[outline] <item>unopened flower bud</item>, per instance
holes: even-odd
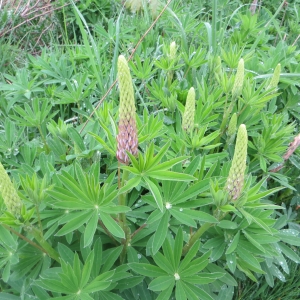
[[[176,43],[173,41],[170,45],[170,59],[172,60],[176,58],[176,54],[177,50]]]
[[[241,124],[238,131],[234,154],[226,185],[226,188],[229,194],[230,200],[237,200],[240,196],[242,192],[242,189],[244,185],[244,175],[246,167],[247,147],[248,139],[246,127],[244,124]]]
[[[281,69],[281,64],[279,63],[276,67],[274,71],[273,75],[269,84],[267,88],[267,90],[277,88],[279,82]]]
[[[235,78],[234,85],[232,91],[232,95],[234,99],[238,97],[242,92],[244,79],[244,60],[241,58],[238,64],[237,70]]]
[[[231,118],[229,122],[228,128],[227,130],[228,142],[230,145],[233,141],[236,134],[237,121],[237,117],[236,113],[234,113]]]
[[[195,106],[195,91],[193,87],[191,87],[188,93],[186,102],[184,114],[183,113],[182,127],[187,133],[191,133],[193,130],[194,126]]]
[[[223,76],[222,65],[221,58],[219,55],[215,60],[215,68],[214,73],[217,80],[220,81],[220,80]]]
[[[120,94],[119,117],[119,133],[117,136],[117,151],[116,155],[119,162],[126,164],[129,162],[129,158],[126,152],[127,151],[133,155],[136,156],[138,152],[138,141],[136,123],[136,117],[135,113],[136,111],[134,97],[134,92],[132,82],[132,80],[127,62],[124,56],[120,55],[118,59],[118,77]]]
[[[11,181],[2,164],[0,162],[0,193],[3,199],[8,211],[14,215],[15,217],[19,217],[21,213],[22,202],[18,195],[16,190],[13,185]]]

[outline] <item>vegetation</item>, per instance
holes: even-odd
[[[0,57],[0,299],[24,299],[204,299],[299,299],[299,251],[300,241],[299,211],[300,199],[299,169],[300,71],[299,31],[300,1],[216,1],[146,0],[35,1],[1,1]]]

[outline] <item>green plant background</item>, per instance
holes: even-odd
[[[297,299],[299,265],[299,176],[300,162],[298,148],[285,162],[283,156],[299,132],[300,109],[299,102],[300,53],[299,48],[300,1],[264,1],[253,16],[249,9],[252,1],[187,1],[173,0],[135,50],[136,45],[163,8],[166,1],[113,1],[88,1],[84,4],[67,0],[53,2],[45,23],[31,5],[29,18],[37,17],[17,27],[25,20],[20,11],[5,2],[1,12],[0,53],[0,158],[24,204],[21,218],[17,218],[8,212],[1,200],[0,253],[0,299],[11,299],[288,299]],[[134,54],[129,64],[136,99],[139,157],[131,157],[130,166],[119,166],[116,157],[119,96],[118,84],[110,89],[117,77],[117,60],[121,53],[127,58]],[[231,117],[235,112],[237,117],[237,125],[246,124],[249,140],[244,190],[238,202],[229,203],[224,188],[234,154],[235,136],[229,136],[227,129]],[[187,93],[191,87],[195,88],[196,102],[193,133],[188,134],[181,127]],[[232,93],[238,64],[243,57],[245,64],[242,94],[233,97]],[[274,71],[280,62],[281,70],[278,88],[267,90]],[[171,55],[169,45],[176,42],[176,55]],[[119,195],[126,195],[125,205],[119,205]],[[126,226],[118,221],[121,214],[126,215]]]

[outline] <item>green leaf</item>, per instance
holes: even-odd
[[[189,215],[193,218],[198,220],[202,222],[213,223],[217,223],[219,222],[216,218],[209,214],[201,211],[195,210],[190,210],[189,213]]]
[[[162,245],[165,239],[167,234],[168,228],[169,219],[170,215],[168,211],[165,211],[158,225],[158,227],[154,235],[152,245],[152,253],[155,254],[156,254],[159,249]]]
[[[183,277],[183,280],[190,283],[200,285],[208,284],[213,282],[218,279],[223,277],[226,274],[224,273],[219,272],[211,273],[206,273],[202,272],[197,275]]]
[[[227,220],[224,220],[220,221],[217,225],[218,227],[226,229],[236,229],[238,226],[236,222],[234,222]]]
[[[159,189],[156,183],[155,183],[150,179],[146,177],[143,177],[144,181],[147,183],[148,187],[152,194],[155,200],[157,205],[161,212],[163,212],[163,202],[161,194]]]
[[[185,181],[191,181],[196,179],[194,176],[182,173],[175,172],[169,171],[152,171],[150,172],[146,172],[147,176],[157,179],[162,180],[168,180]]]
[[[264,248],[265,247],[263,247],[249,234],[245,231],[243,231],[243,233],[250,243],[256,247],[258,249],[264,253],[266,252]]]
[[[174,286],[175,281],[174,276],[167,275],[169,276],[160,276],[151,281],[148,287],[150,290],[157,291],[162,291],[170,287],[170,286]]]
[[[117,281],[117,287],[119,290],[123,290],[131,288],[143,282],[144,278],[143,276],[133,276],[131,277],[122,279]]]
[[[237,212],[236,208],[234,206],[230,205],[223,205],[225,206],[221,206],[220,209],[222,212],[232,212],[230,211],[234,212]]]
[[[228,272],[224,271],[224,267],[218,266],[215,264],[209,264],[205,270],[211,273],[224,273],[224,276],[218,279],[222,282],[228,285],[232,286],[236,286],[238,285],[234,277],[231,276]]]
[[[126,184],[119,190],[119,194],[122,194],[127,192],[137,186],[138,186],[141,181],[141,177],[139,176],[134,176],[133,178],[126,182]]]
[[[70,264],[70,266],[73,262],[74,256],[74,252],[70,250],[67,246],[61,243],[58,243],[58,251],[62,260],[65,262]]]
[[[82,138],[78,132],[74,127],[68,127],[67,130],[67,132],[72,141],[79,147],[81,151],[83,151],[85,150],[85,146]]]
[[[170,287],[168,288],[159,294],[159,296],[155,299],[158,300],[162,300],[171,299],[171,294],[173,290],[173,288],[175,284],[172,286],[173,285],[168,286]]]
[[[190,226],[196,228],[197,226],[196,222],[194,221],[192,217],[190,217],[189,212],[192,210],[187,209],[185,209],[181,208],[179,209],[175,207],[171,209],[170,208],[170,212],[174,218],[175,218],[182,223],[188,226]]]
[[[196,255],[199,250],[200,245],[200,241],[198,239],[198,241],[194,243],[192,247],[190,248],[188,252],[185,256],[183,260],[182,260],[179,268],[179,272],[180,272],[186,268],[189,264],[191,261]]]
[[[184,282],[187,287],[195,293],[198,297],[198,299],[205,300],[213,300],[215,299],[211,297],[207,292],[200,288],[187,282]]]
[[[155,262],[161,269],[165,271],[169,274],[174,274],[175,272],[175,271],[172,265],[166,257],[159,252],[155,254],[157,255],[152,256]]]
[[[10,276],[11,266],[10,262],[8,262],[5,266],[2,271],[2,278],[0,278],[4,281],[3,282],[7,283],[8,281]]]
[[[94,254],[95,252],[94,258],[94,262],[91,273],[92,273],[92,277],[94,278],[99,274],[101,265],[102,265],[102,246],[100,238],[96,238],[98,239],[94,242],[93,248]]]
[[[236,256],[234,252],[227,255],[226,253],[226,257],[227,265],[229,269],[232,273],[234,273],[236,269]]]
[[[169,147],[171,142],[170,141],[166,143],[156,155],[152,158],[151,159],[151,163],[149,160],[149,168],[148,166],[147,170],[151,170],[152,165],[153,166],[157,166],[158,164],[161,160],[167,151]]]
[[[111,206],[101,206],[100,211],[108,214],[114,214],[125,213],[129,211],[131,211],[131,210],[128,206],[116,205],[115,206],[109,205]]]
[[[0,299],[7,300],[20,300],[20,297],[19,296],[15,296],[11,294],[3,293],[5,292],[0,292]]]
[[[287,229],[282,229],[284,230],[279,230],[279,236],[283,242],[287,243],[288,244],[296,246],[300,246],[300,242],[299,233],[297,230]]]
[[[175,268],[177,268],[178,269],[181,258],[183,245],[183,232],[181,227],[179,227],[176,236],[174,246],[174,256]]]
[[[252,216],[253,221],[259,226],[271,235],[273,235],[273,233],[269,226],[265,224],[262,220],[256,217]]]
[[[211,251],[208,251],[201,256],[202,257],[197,258],[191,262],[190,263],[187,267],[179,273],[182,277],[191,276],[198,273],[204,269],[208,264],[209,262],[209,258],[211,254]]]
[[[86,293],[92,293],[103,290],[107,289],[111,284],[111,281],[103,281],[93,280],[92,282],[85,287],[84,287],[82,291]]]
[[[17,249],[18,245],[17,241],[13,238],[10,232],[2,226],[0,226],[0,240],[2,244],[6,246],[6,247],[10,249],[15,250]]]
[[[229,245],[225,253],[225,254],[229,254],[233,252],[237,247],[239,241],[240,235],[240,231],[238,231],[234,237],[232,241]]]
[[[154,172],[160,172],[165,171],[175,165],[179,163],[188,159],[188,156],[182,156],[180,157],[174,158],[164,162],[157,165],[151,166],[151,168],[147,170],[147,174]]]
[[[121,244],[120,246],[113,248],[111,247],[103,252],[102,260],[104,263],[101,269],[101,272],[107,272],[107,275],[110,269],[114,264],[119,257],[122,251],[123,247]]]
[[[112,234],[117,237],[121,238],[125,238],[125,234],[123,230],[112,217],[108,214],[101,211],[100,214],[101,219],[103,222],[105,226],[111,233]]]
[[[74,287],[66,287],[60,280],[52,279],[45,278],[40,281],[37,282],[38,286],[50,291],[60,293],[71,293],[75,292],[75,291]]]
[[[196,196],[208,190],[209,190],[209,184],[210,178],[208,178],[200,181],[194,184],[182,193],[180,193],[176,194],[174,199],[172,201],[173,204],[178,203],[180,203],[190,199],[192,199]]]
[[[144,263],[129,263],[128,266],[135,272],[144,276],[151,277],[153,277],[164,276],[168,274],[160,268],[156,266]]]
[[[78,216],[76,214],[76,217],[69,220],[56,234],[56,236],[62,236],[77,229],[85,223],[90,219],[93,213],[94,212],[90,210]],[[72,215],[73,214],[70,214],[70,218]]]
[[[255,195],[248,196],[247,201],[248,202],[256,201],[267,196],[277,192],[278,191],[282,190],[285,187],[278,187],[271,189],[263,192],[254,194]]]
[[[187,298],[185,291],[182,284],[181,280],[177,280],[179,281],[176,281],[175,298],[177,300],[186,300]]]
[[[81,279],[80,285],[83,287],[86,285],[90,278],[91,273],[94,261],[94,251],[91,251],[86,260],[82,270]]]
[[[256,272],[260,273],[264,273],[261,269],[260,263],[258,261],[250,252],[243,248],[239,247],[237,249],[237,253],[239,257],[238,260],[238,262],[241,262],[240,258],[241,259],[245,262],[250,266],[252,266],[248,268]]]
[[[110,148],[107,143],[106,141],[105,141],[99,136],[92,132],[88,132],[88,134],[89,134],[95,138],[103,147],[106,151],[110,153],[111,156],[115,156],[116,154],[116,153],[115,149]]]
[[[189,287],[186,282],[182,281],[182,285],[184,288],[186,294],[189,300],[199,300],[198,294]]]
[[[280,238],[276,236],[273,236],[265,234],[254,234],[247,231],[243,231],[244,235],[245,233],[258,243],[262,245],[265,244],[269,244],[276,243],[280,241]]]
[[[81,202],[85,202],[89,203],[91,202],[89,196],[83,191],[82,190],[80,185],[71,175],[64,171],[62,171],[62,175],[58,176],[61,181],[69,191],[70,192],[78,199],[80,199]]]
[[[279,245],[280,248],[285,256],[294,261],[294,262],[299,264],[300,262],[300,258],[295,251],[294,251],[286,245],[280,242]]]
[[[98,213],[99,212],[95,211],[92,216],[88,223],[87,222],[86,228],[84,234],[84,247],[85,247],[89,246],[92,242],[93,238],[94,237],[98,222]]]
[[[242,272],[253,281],[256,282],[257,282],[257,280],[255,276],[253,274],[248,268],[243,261],[239,261],[238,263],[237,261],[237,265],[238,269]]]

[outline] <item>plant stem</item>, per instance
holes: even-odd
[[[109,231],[101,220],[98,220],[98,224],[103,228],[106,233],[111,239],[115,245],[116,246],[118,246],[118,243],[111,233]]]
[[[130,241],[131,236],[130,234],[130,230],[126,222],[126,214],[124,213],[120,213],[119,216],[119,221],[122,228],[125,234],[125,238],[122,242],[124,246],[122,252],[120,256],[120,262],[123,263],[125,259],[127,250],[128,244]],[[118,178],[119,188],[122,188],[128,179],[129,173],[127,170],[123,170],[122,176],[122,180],[121,181],[120,166],[118,169]],[[118,198],[119,202],[119,205],[124,206],[126,206],[126,200],[127,192],[120,194]]]
[[[7,225],[2,223],[2,226],[22,239],[34,247],[45,253],[55,260],[60,263],[59,256],[57,252],[51,247],[49,243],[44,240],[39,231],[35,229],[35,230],[39,235],[40,236],[39,239],[36,238],[34,234],[34,236],[41,246],[40,246],[26,237]],[[33,231],[32,230],[32,233],[35,233]]]
[[[39,124],[38,128],[38,132],[39,130],[40,135],[45,147],[46,151],[47,154],[48,152],[49,154],[50,150],[45,137],[42,130],[41,126]]]
[[[216,52],[216,33],[217,27],[216,29],[217,17],[217,0],[213,0],[212,7],[212,51],[214,55]]]
[[[35,228],[29,231],[32,233],[34,237],[42,247],[49,256],[53,259],[60,263],[60,257],[58,253],[44,238],[39,230]]]
[[[131,239],[141,230],[148,225],[146,223],[142,225],[136,230],[131,234]]]
[[[214,224],[210,223],[205,223],[193,234],[187,244],[183,247],[182,254],[183,255],[185,255],[197,240]]]

